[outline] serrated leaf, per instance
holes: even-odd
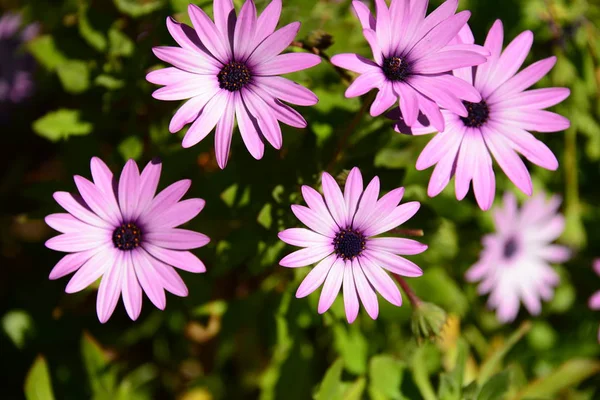
[[[67,57],[57,48],[52,36],[48,35],[44,35],[31,40],[26,46],[38,63],[42,65],[49,70],[53,71],[60,65],[67,61]]]
[[[121,142],[118,147],[118,151],[125,160],[133,159],[137,161],[141,156],[143,152],[143,143],[139,137],[135,136],[130,136]]]
[[[326,373],[317,392],[314,397],[315,400],[334,400],[339,399],[342,393],[341,376],[344,364],[343,359],[337,359],[329,368]]]
[[[80,113],[78,110],[66,109],[60,109],[56,111],[50,112],[34,122],[32,128],[37,134],[53,142],[69,138],[71,136],[83,136],[92,132],[93,126],[91,123],[80,120]]]
[[[54,396],[51,383],[51,380],[48,367],[45,359],[40,355],[35,360],[27,375],[25,382],[25,389],[24,387],[25,395],[27,400],[54,400]]]
[[[87,90],[90,85],[90,73],[89,68],[86,62],[79,60],[68,60],[57,67],[57,73],[64,89],[68,92],[75,94],[81,93]]]
[[[403,372],[406,364],[388,355],[378,355],[371,358],[369,365],[369,393],[372,398],[383,399],[392,399],[394,400],[401,399],[400,387],[402,382]]]

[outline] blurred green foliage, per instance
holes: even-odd
[[[563,282],[541,316],[532,319],[522,311],[515,324],[500,326],[472,285],[463,280],[464,271],[478,259],[481,236],[493,228],[489,213],[480,212],[471,196],[458,204],[451,189],[430,200],[425,189],[431,171],[415,171],[415,160],[429,138],[396,135],[387,119],[358,115],[367,99],[344,99],[346,84],[328,63],[292,75],[295,80],[315,91],[321,102],[301,111],[310,124],[305,131],[284,127],[284,147],[279,152],[269,148],[262,161],[253,160],[235,134],[230,163],[223,172],[216,166],[211,135],[193,149],[181,149],[182,132],[171,136],[166,128],[177,104],[154,100],[144,74],[162,64],[151,53],[152,46],[173,44],[164,24],[168,15],[189,23],[185,10],[189,0],[0,0],[2,8],[22,11],[27,21],[40,21],[43,33],[26,47],[38,62],[35,97],[9,110],[9,120],[2,120],[3,139],[0,175],[0,302],[3,399],[136,399],[299,399],[445,400],[544,399],[591,400],[600,396],[597,332],[599,316],[587,309],[586,301],[600,283],[591,270],[591,260],[600,255],[600,98],[600,6],[596,0],[461,0],[460,7],[474,12],[470,22],[479,44],[496,17],[503,20],[508,40],[527,28],[535,31],[535,45],[527,62],[557,54],[559,63],[541,85],[568,86],[573,94],[555,110],[571,118],[572,128],[563,133],[537,135],[555,151],[562,165],[556,174],[531,166],[536,191],[563,193],[568,226],[561,241],[577,249],[574,259],[558,268]],[[56,190],[74,190],[72,175],[88,175],[90,157],[101,156],[116,171],[130,157],[144,163],[159,155],[164,163],[161,186],[185,177],[194,180],[189,196],[207,199],[206,210],[188,226],[211,236],[211,245],[196,252],[209,266],[206,275],[183,274],[191,294],[185,299],[170,296],[164,313],[146,303],[138,322],[130,322],[121,306],[105,326],[96,321],[94,288],[71,296],[63,293],[66,280],[48,282],[47,275],[60,256],[42,245],[52,234],[42,217],[59,209],[50,195]],[[277,262],[288,249],[277,238],[277,231],[298,224],[289,211],[290,204],[300,202],[300,184],[317,186],[322,169],[337,174],[359,165],[365,177],[380,176],[383,190],[406,186],[406,199],[422,201],[422,209],[406,228],[424,230],[429,251],[411,258],[424,268],[425,276],[408,281],[422,300],[437,304],[450,315],[438,341],[419,345],[410,330],[411,306],[394,307],[381,300],[380,318],[373,322],[363,312],[351,327],[345,322],[341,298],[323,317],[317,313],[318,292],[298,301],[293,293],[308,269],[284,269]],[[284,0],[281,25],[296,19],[303,23],[298,39],[329,33],[334,42],[325,53],[356,52],[368,55],[368,48],[347,0]],[[515,189],[501,173],[497,175],[498,194]],[[194,1],[211,13],[211,0]],[[260,10],[268,1],[256,0]]]

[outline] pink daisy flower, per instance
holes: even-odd
[[[155,56],[164,61],[174,66],[151,72],[146,76],[149,82],[166,86],[153,92],[153,97],[160,100],[189,100],[182,105],[171,120],[169,130],[173,133],[178,132],[187,124],[192,123],[183,139],[182,146],[188,148],[203,140],[215,127],[215,149],[218,165],[224,169],[228,160],[233,128],[236,119],[244,143],[253,157],[260,160],[264,153],[264,140],[279,150],[282,145],[282,135],[279,121],[296,128],[304,128],[307,124],[301,114],[282,102],[305,106],[314,105],[319,101],[314,93],[298,84],[278,75],[307,69],[320,63],[320,58],[314,54],[298,53],[281,54],[294,39],[300,28],[300,22],[295,22],[275,31],[281,11],[281,0],[273,0],[258,18],[254,2],[249,0],[244,3],[237,19],[232,0],[214,0],[214,23],[204,11],[193,4],[189,4],[188,11],[194,28],[167,18],[167,27],[171,35],[180,47],[157,47],[153,49]]]
[[[368,7],[360,1],[353,1],[353,6],[362,26],[364,36],[371,48],[375,62],[356,54],[340,54],[332,57],[332,64],[361,74],[349,87],[345,94],[348,98],[362,95],[375,88],[379,90],[370,110],[372,116],[380,115],[398,101],[405,123],[410,126],[416,122],[420,110],[440,130],[444,130],[444,121],[439,108],[444,107],[466,118],[469,113],[461,101],[480,102],[481,96],[471,85],[447,72],[459,67],[470,67],[485,62],[488,53],[479,46],[472,44],[449,44],[469,19],[471,12],[465,11],[455,14],[459,0],[448,0],[426,17],[428,1],[392,0],[389,10],[384,0],[375,0],[376,17],[372,15]]]
[[[597,290],[592,296],[589,300],[589,307],[594,310],[600,310],[600,290]],[[593,267],[596,273],[596,274],[600,276],[600,259],[596,259],[594,262]],[[600,330],[599,328],[598,335],[598,340],[600,343]]]
[[[503,38],[503,24],[498,19],[490,30],[484,46],[491,54],[487,63],[474,68],[454,69],[454,75],[475,88],[481,95],[482,100],[478,102],[464,102],[469,112],[468,116],[461,115],[449,109],[442,111],[446,127],[444,131],[435,135],[418,158],[416,168],[420,171],[436,165],[429,182],[428,193],[432,197],[440,194],[454,175],[456,196],[461,201],[466,195],[472,180],[476,200],[482,210],[490,209],[495,196],[495,178],[492,165],[492,156],[513,183],[527,195],[532,195],[532,181],[526,166],[517,154],[521,154],[529,161],[545,169],[554,170],[558,169],[558,161],[550,149],[542,142],[534,137],[529,131],[548,132],[563,131],[571,125],[568,119],[555,113],[542,110],[548,107],[556,105],[569,96],[570,92],[568,88],[549,88],[526,90],[547,74],[557,61],[555,57],[546,58],[533,64],[517,73],[526,58],[533,43],[533,34],[529,31],[522,32],[502,52]],[[471,44],[475,40],[467,25],[455,39],[457,43]],[[433,123],[428,128],[416,122],[411,129],[413,134],[423,134],[437,131]],[[404,122],[400,121],[396,127],[399,132],[411,132]]]
[[[544,194],[540,194],[528,199],[519,211],[516,198],[513,193],[505,193],[504,198],[504,207],[494,210],[494,218],[497,233],[484,236],[483,241],[484,248],[479,261],[466,272],[467,281],[481,281],[478,288],[480,294],[490,293],[488,304],[490,308],[495,309],[498,320],[502,322],[510,322],[516,318],[521,300],[531,315],[538,315],[541,311],[541,299],[548,301],[553,297],[554,287],[559,283],[559,276],[548,263],[562,263],[570,258],[570,250],[564,246],[552,244],[563,232],[565,224],[565,218],[557,212],[561,199],[556,195],[546,202]]]
[[[156,307],[163,310],[166,305],[165,289],[178,296],[187,296],[188,292],[185,284],[173,267],[196,273],[206,272],[205,265],[188,250],[205,246],[210,239],[204,234],[176,227],[194,218],[204,207],[205,201],[201,199],[180,200],[190,187],[191,180],[182,180],[174,183],[155,196],[161,171],[161,163],[151,161],[140,174],[137,164],[132,160],[127,161],[118,181],[103,161],[94,156],[91,161],[92,182],[81,176],[73,177],[81,197],[65,192],[54,192],[54,199],[68,212],[46,216],[46,223],[61,234],[48,240],[45,245],[52,250],[70,253],[62,258],[51,271],[49,278],[54,280],[75,272],[66,287],[66,293],[74,293],[82,290],[102,276],[97,297],[97,312],[100,322],[104,323],[111,317],[121,293],[126,311],[132,320],[136,320],[141,312],[143,290]]]
[[[360,298],[369,316],[374,319],[378,316],[377,292],[394,305],[401,306],[402,300],[399,290],[393,280],[384,270],[403,276],[413,277],[422,276],[422,271],[415,263],[397,255],[415,255],[427,250],[427,246],[411,239],[391,237],[375,237],[395,228],[410,219],[418,210],[421,204],[414,202],[399,205],[405,188],[394,189],[378,200],[380,186],[378,177],[374,177],[363,192],[363,180],[359,169],[354,167],[348,176],[343,194],[332,176],[324,171],[322,178],[324,197],[310,186],[302,186],[302,194],[308,206],[292,205],[292,210],[296,217],[309,228],[290,228],[279,233],[279,238],[286,243],[304,248],[288,255],[279,262],[281,266],[295,268],[317,263],[300,285],[296,293],[297,298],[305,297],[323,284],[317,312],[323,313],[329,309],[342,286],[347,321],[352,323],[358,315]]]

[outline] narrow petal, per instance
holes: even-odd
[[[236,25],[236,18],[233,0],[215,0],[213,4],[213,10],[215,25],[220,34],[222,38],[228,38]]]
[[[130,159],[126,164],[120,176],[118,190],[119,203],[124,222],[130,222],[135,214],[139,199],[140,187],[140,176],[138,166],[134,160]]]
[[[404,258],[387,252],[379,251],[366,250],[362,253],[367,257],[370,258],[372,262],[391,272],[402,276],[411,277],[417,277],[422,276],[423,272],[415,263]]]
[[[342,68],[361,74],[374,71],[380,69],[378,65],[372,61],[368,59],[357,54],[349,53],[341,54],[334,55],[331,59],[331,63],[336,66]]]
[[[168,67],[149,72],[146,76],[146,80],[151,83],[159,85],[167,85],[184,81],[198,75],[173,67]],[[218,70],[215,72],[218,73]]]
[[[152,93],[153,98],[166,101],[178,101],[198,97],[207,101],[217,92],[219,88],[217,79],[213,76],[202,76],[192,75],[186,80],[169,84],[168,85],[157,90]],[[197,113],[202,108],[198,108],[195,113]]]
[[[565,130],[570,127],[570,123],[569,119],[561,115],[549,111],[539,110],[511,110],[501,111],[494,113],[493,118],[496,120],[513,125],[525,130],[541,132],[556,132]]]
[[[478,141],[481,134],[474,129],[467,129],[463,137],[462,143],[457,157],[455,186],[456,196],[458,200],[462,200],[468,192],[470,183],[473,177],[477,163],[477,158],[481,156],[476,150],[478,147]]]
[[[468,11],[462,11],[444,20],[434,27],[408,52],[407,56],[414,60],[418,60],[428,54],[436,52],[449,43],[458,33],[466,23],[470,17],[471,13]]]
[[[53,268],[49,275],[49,280],[55,280],[63,277],[71,273],[76,271],[93,256],[100,250],[98,248],[94,248],[89,250],[65,255]]]
[[[228,43],[224,42],[215,25],[206,13],[201,8],[191,3],[188,7],[188,12],[193,25],[201,41],[206,47],[210,53],[222,63],[225,64],[232,58],[232,51]]]
[[[254,67],[263,66],[270,64],[270,60],[274,59],[278,55],[289,46],[296,36],[300,28],[300,22],[293,22],[276,31],[270,35],[259,44],[249,57],[247,63],[254,71]]]
[[[489,101],[493,102],[506,96],[518,93],[528,88],[537,82],[543,77],[552,69],[556,62],[556,57],[552,56],[532,64],[515,75],[488,96]]]
[[[375,33],[376,31],[377,38],[379,45],[383,52],[384,56],[389,56],[391,49],[391,42],[392,34],[390,14],[385,0],[375,0],[376,16],[377,14]]]
[[[142,247],[151,255],[161,261],[169,265],[171,265],[182,270],[194,273],[201,273],[206,272],[206,267],[202,261],[192,253],[188,251],[182,251],[166,249],[147,243],[143,243]]]
[[[354,217],[353,226],[362,226],[367,220],[376,204],[379,194],[380,186],[379,177],[374,177],[367,186],[362,196],[358,205],[357,211]]]
[[[419,73],[426,74],[444,73],[455,69],[482,64],[488,59],[484,56],[471,51],[453,50],[451,51],[443,51],[431,54],[428,55],[414,62],[413,69]]]
[[[492,71],[498,60],[502,52],[504,36],[503,25],[500,19],[497,19],[489,31],[485,41],[484,46],[490,53],[488,57],[488,61],[478,67],[475,77],[475,87],[480,89],[486,87]]]
[[[111,266],[109,266],[100,283],[97,298],[97,314],[100,322],[105,323],[111,316],[115,309],[121,293],[122,281],[126,266],[125,261],[125,255],[122,253],[117,256],[115,263]]]
[[[57,203],[68,212],[80,220],[93,226],[106,229],[111,229],[112,225],[107,221],[104,220],[84,206],[69,193],[65,192],[55,192],[53,196]]]
[[[254,74],[261,76],[267,76],[285,74],[299,71],[316,66],[322,61],[319,56],[313,54],[297,53],[287,53],[276,56],[267,63],[261,64],[254,67]]]
[[[356,78],[349,87],[345,90],[345,97],[350,98],[360,96],[366,93],[375,88],[381,87],[385,84],[385,80],[383,75],[380,70],[374,70],[363,74]]]
[[[72,233],[79,232],[92,231],[100,234],[103,230],[102,228],[98,228],[85,223],[70,214],[64,213],[58,213],[56,214],[52,214],[45,217],[45,221],[47,225],[56,230],[62,233]]]
[[[456,11],[458,7],[458,0],[448,0],[444,2],[424,19],[420,25],[419,28],[418,34],[415,34],[414,38],[418,40],[425,36],[428,33],[435,27],[453,15]],[[417,4],[422,2],[412,2],[411,6],[416,12]],[[425,4],[425,10],[427,7]]]
[[[400,255],[412,255],[419,254],[426,250],[428,246],[417,241],[410,239],[390,237],[383,237],[379,238],[370,238],[367,243],[367,248],[375,250],[381,250]]]
[[[53,250],[64,252],[76,252],[89,250],[107,243],[111,240],[111,234],[109,231],[101,230],[90,231],[65,233],[51,238],[45,242],[45,246]]]
[[[337,260],[337,255],[331,254],[316,265],[309,273],[304,279],[298,288],[296,294],[296,298],[301,298],[305,297],[314,291],[323,284],[333,264]]]
[[[333,218],[331,213],[324,200],[322,195],[310,186],[304,185],[301,188],[302,195],[308,206],[312,210],[317,213],[321,220],[328,225],[334,228],[340,227]]]
[[[99,216],[104,220],[110,222],[114,227],[120,224],[122,219],[120,210],[114,203],[105,200],[105,195],[90,181],[78,175],[77,174],[74,178],[77,187],[86,204]]]
[[[431,126],[426,129],[421,133],[431,133],[436,131],[441,132],[445,131],[445,121],[443,116],[438,105],[433,101],[419,92],[415,92],[418,99],[419,108],[429,121]],[[413,124],[412,128],[415,129],[415,124]]]
[[[347,216],[346,225],[350,226],[351,224],[357,209],[358,203],[363,192],[363,181],[362,176],[360,170],[355,166],[350,172],[346,180],[344,192],[344,198],[346,205],[347,212]]]
[[[524,163],[501,135],[489,130],[483,136],[488,148],[499,165],[511,181],[522,191],[528,195],[532,194],[533,189],[531,177]]]
[[[361,301],[365,308],[369,316],[373,319],[377,319],[379,310],[377,297],[375,292],[367,280],[363,271],[363,267],[359,264],[358,258],[352,261],[352,269],[355,282],[355,286]]]
[[[166,307],[166,298],[164,290],[157,272],[155,270],[153,265],[148,258],[149,256],[146,252],[140,251],[132,254],[133,263],[138,281],[145,293],[153,304],[158,308],[162,310]]]
[[[392,279],[387,273],[368,257],[362,257],[360,261],[364,272],[368,280],[375,290],[381,294],[388,302],[398,307],[402,305],[402,298],[398,288]]]
[[[322,289],[318,305],[318,313],[322,314],[330,308],[339,292],[342,284],[344,272],[344,261],[339,257],[333,264],[328,274]]]
[[[419,113],[419,102],[418,98],[414,89],[408,85],[404,83],[398,82],[394,82],[393,88],[396,93],[400,99],[400,108],[402,115],[403,119],[407,126],[413,126],[417,120]]]
[[[205,201],[202,199],[195,198],[181,201],[171,207],[164,212],[147,219],[144,225],[145,233],[153,232],[176,227],[185,223],[193,219],[201,212],[205,205]]]
[[[409,202],[396,207],[389,215],[377,220],[373,223],[366,226],[364,233],[367,236],[374,236],[388,231],[402,224],[414,216],[420,207],[420,202]]]
[[[215,138],[215,152],[217,163],[221,169],[224,169],[228,161],[232,137],[235,115],[235,103],[242,102],[238,91],[227,98],[226,106],[224,112],[216,125]]]
[[[127,313],[132,320],[136,321],[141,312],[142,304],[142,289],[139,283],[136,275],[131,252],[126,252],[123,268],[123,274],[121,282],[123,287],[121,287],[123,302]]]
[[[554,106],[567,98],[570,94],[570,90],[567,88],[541,88],[518,93],[510,96],[507,96],[489,105],[496,108],[531,109],[542,109]]]
[[[282,77],[261,77],[259,76],[254,78],[255,83],[262,86],[264,89],[274,97],[280,99],[289,103],[304,106],[312,106],[318,102],[318,98],[313,92],[298,84],[297,83]]]
[[[222,116],[230,97],[230,92],[223,90],[216,92],[214,97],[211,98],[203,109],[198,117],[189,129],[183,139],[182,144],[183,148],[189,148],[203,140],[213,129]]]
[[[325,171],[322,175],[322,184],[324,193],[324,197],[328,207],[328,209],[338,226],[342,227],[347,220],[347,212],[343,195],[337,183],[333,177]]]
[[[187,250],[202,247],[209,243],[210,239],[205,235],[201,233],[184,229],[175,228],[157,232],[150,232],[144,235],[144,239],[150,243],[157,246],[175,250]]]
[[[177,68],[187,72],[205,75],[211,75],[219,73],[219,69],[209,57],[204,57],[198,52],[178,47],[161,46],[155,47],[152,50],[156,57],[163,61],[172,65]],[[149,80],[153,78],[153,76],[149,75],[150,79]],[[154,76],[158,76],[156,72]],[[182,76],[184,74],[178,74]]]
[[[554,244],[551,244],[541,249],[539,255],[551,263],[559,264],[568,261],[572,255],[572,251],[568,247]]]
[[[588,302],[589,307],[594,310],[596,310],[600,309],[600,291],[596,291],[590,298]]]
[[[141,173],[140,180],[140,188],[138,206],[134,214],[134,218],[137,219],[151,204],[156,192],[160,178],[160,176],[162,169],[162,164],[157,158],[149,162]]]
[[[255,48],[251,47],[254,41],[254,37],[257,21],[256,8],[252,0],[248,0],[243,5],[236,23],[233,38],[233,52],[236,60],[244,61],[253,49]],[[227,37],[225,34],[223,37]]]
[[[294,214],[302,223],[312,230],[317,232],[328,237],[333,238],[335,234],[334,227],[336,225],[331,225],[323,221],[319,214],[307,207],[302,206],[298,205],[292,205],[291,207]]]
[[[91,171],[94,184],[105,194],[105,199],[112,202],[116,205],[116,199],[114,194],[113,177],[113,173],[108,167],[100,158],[96,157],[92,157],[90,164]]]
[[[358,315],[359,309],[359,302],[355,286],[351,263],[350,261],[346,261],[344,266],[343,279],[343,296],[346,316],[349,323],[353,323]]]
[[[378,65],[382,65],[383,61],[383,57],[382,50],[378,42],[376,32],[370,29],[363,29],[363,35],[371,48],[373,56],[375,61]]]
[[[118,254],[116,250],[107,248],[104,250],[98,252],[80,267],[70,280],[65,289],[65,293],[75,293],[84,289],[93,283],[104,274],[107,269],[113,265]]]
[[[274,32],[279,20],[282,8],[282,0],[272,0],[263,11],[258,19],[256,27],[254,42],[256,46],[262,42],[263,40]]]
[[[174,269],[170,266],[165,264],[157,259],[147,255],[147,259],[151,262],[157,274],[161,281],[161,283],[165,290],[169,291],[171,293],[181,297],[186,297],[189,293],[187,287],[182,279]]]
[[[256,159],[261,159],[264,154],[264,144],[262,139],[259,134],[260,130],[257,119],[251,116],[245,104],[245,101],[242,96],[241,101],[236,101],[235,104],[236,119],[238,123],[238,127],[243,141],[250,154]]]
[[[302,267],[316,263],[332,253],[333,253],[333,245],[329,243],[327,244],[304,248],[291,253],[284,257],[279,264],[282,266],[292,268]]]
[[[170,185],[159,193],[152,201],[145,212],[141,216],[145,221],[154,215],[161,214],[170,208],[182,198],[191,186],[191,180],[185,179],[176,182]]]
[[[455,93],[451,92],[448,88],[440,87],[436,82],[436,78],[419,75],[411,78],[409,83],[413,88],[440,105],[459,115],[465,117],[469,115],[466,109]]]
[[[307,229],[303,228],[292,228],[279,232],[278,237],[283,241],[288,244],[295,246],[304,247],[313,247],[332,243],[332,239]]]
[[[380,115],[387,110],[397,101],[397,97],[393,90],[393,85],[390,83],[385,83],[381,88],[372,104],[370,108],[370,112],[371,116],[376,116]]]
[[[282,142],[283,140],[280,125],[272,112],[272,108],[266,103],[265,98],[268,100],[270,96],[263,93],[259,87],[254,87],[253,90],[248,90],[244,92],[244,104],[247,106],[250,113],[257,121],[261,132],[264,137],[274,148],[279,149],[282,147]]]
[[[367,5],[358,0],[352,1],[352,6],[361,24],[363,29],[370,29],[374,31],[376,28],[376,23],[375,19],[372,14]]]
[[[357,229],[362,230],[369,226],[379,223],[381,219],[386,219],[390,214],[398,205],[402,198],[404,193],[404,188],[397,188],[387,193],[379,199],[372,209],[370,215],[366,216],[361,224],[355,223],[354,226]]]
[[[462,141],[464,133],[464,128],[462,129],[458,128],[457,124],[452,124],[444,132],[436,134],[430,142],[428,143],[419,156],[416,163],[416,170],[423,170],[428,168],[437,163],[451,151],[454,151],[455,155],[458,147]]]
[[[447,153],[440,159],[434,170],[430,179],[427,192],[429,197],[435,197],[446,187],[454,173],[454,168],[456,161],[458,152],[462,143],[463,135],[461,135],[460,140],[456,142],[452,148],[448,149]]]

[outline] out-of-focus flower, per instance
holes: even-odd
[[[492,156],[513,183],[527,195],[532,195],[532,181],[527,168],[517,153],[521,154],[532,163],[549,170],[557,170],[558,162],[551,150],[542,142],[534,137],[529,131],[554,132],[566,129],[570,126],[569,119],[543,109],[556,105],[569,96],[570,92],[568,88],[549,88],[526,90],[547,74],[556,62],[556,57],[550,57],[537,62],[518,72],[527,56],[533,42],[533,34],[529,31],[522,32],[503,50],[503,24],[498,19],[490,30],[484,46],[492,54],[487,62],[474,68],[454,69],[454,76],[475,87],[481,95],[481,101],[464,102],[469,115],[461,115],[450,109],[442,111],[446,128],[429,142],[417,160],[416,169],[423,170],[436,165],[429,182],[428,193],[432,197],[438,195],[454,175],[456,196],[461,201],[466,195],[472,180],[476,199],[482,210],[490,209],[495,196],[495,177],[492,165]],[[399,120],[396,131],[418,135],[435,132],[437,127],[423,118],[410,128],[395,112]],[[455,43],[472,44],[474,40],[470,28],[466,25],[455,39]]]
[[[516,319],[521,300],[531,315],[538,315],[541,311],[541,299],[548,301],[553,297],[555,287],[559,281],[559,276],[548,263],[561,263],[567,261],[572,253],[566,246],[552,244],[563,232],[565,225],[565,218],[557,212],[561,199],[557,196],[553,196],[547,202],[544,194],[539,194],[526,201],[521,209],[518,209],[516,197],[510,192],[504,195],[504,206],[494,210],[494,221],[498,232],[484,236],[483,241],[484,248],[479,261],[466,272],[467,281],[480,281],[478,288],[480,294],[490,293],[488,304],[490,308],[495,309],[498,320],[504,323]]]
[[[589,300],[589,307],[594,310],[600,310],[600,290],[597,290],[592,296]],[[596,259],[594,262],[593,267],[596,273],[596,274],[600,276],[600,259]],[[600,343],[600,329],[599,327],[598,336],[598,340]]]
[[[95,157],[91,161],[92,182],[80,176],[74,178],[81,197],[65,192],[56,192],[53,197],[69,213],[53,214],[46,217],[46,223],[61,234],[48,240],[45,245],[53,250],[71,253],[62,258],[50,273],[50,279],[54,280],[75,272],[66,287],[66,293],[74,293],[82,290],[102,277],[97,298],[97,312],[100,322],[104,323],[111,317],[121,293],[127,313],[132,320],[137,319],[141,311],[143,290],[156,307],[163,310],[167,304],[164,289],[178,296],[187,296],[188,292],[186,285],[173,267],[196,273],[206,272],[205,265],[188,250],[205,246],[210,239],[203,234],[176,227],[194,218],[204,207],[205,201],[201,199],[180,200],[190,187],[191,180],[182,180],[174,183],[155,196],[161,172],[161,162],[151,161],[140,174],[137,164],[132,160],[127,161],[118,181],[103,161]]]
[[[485,62],[487,52],[482,48],[473,44],[449,44],[469,19],[471,12],[465,11],[455,14],[459,0],[448,0],[426,17],[428,1],[392,0],[389,10],[384,0],[375,0],[376,16],[372,15],[368,7],[360,1],[353,1],[353,6],[362,26],[364,36],[371,48],[375,62],[355,54],[340,54],[332,57],[332,64],[361,74],[349,87],[345,93],[346,97],[354,97],[362,95],[375,88],[379,91],[370,109],[371,116],[379,116],[398,101],[405,123],[410,126],[416,122],[420,111],[426,115],[439,130],[444,130],[444,120],[439,107],[447,108],[464,117],[469,113],[461,101],[481,102],[481,95],[468,82],[446,73],[456,68],[473,66]]]
[[[264,153],[264,139],[278,150],[282,145],[282,135],[279,121],[296,128],[304,128],[307,121],[296,111],[281,101],[304,106],[315,105],[318,100],[314,93],[300,85],[278,75],[299,71],[319,64],[320,58],[315,54],[297,53],[280,54],[294,39],[300,27],[300,22],[294,22],[276,31],[282,5],[281,0],[273,0],[258,18],[254,2],[246,0],[237,19],[232,0],[214,0],[214,21],[197,6],[190,4],[188,10],[194,29],[167,18],[167,28],[180,47],[157,47],[152,50],[158,58],[174,66],[151,72],[146,76],[149,82],[166,86],[153,92],[153,97],[160,100],[189,100],[182,105],[171,120],[169,130],[173,133],[178,132],[187,124],[192,123],[183,139],[182,146],[188,148],[203,140],[216,126],[215,139],[215,151],[218,165],[224,169],[228,159],[234,123],[236,119],[244,143],[253,157],[260,160]]]
[[[34,67],[34,60],[30,55],[24,52],[22,48],[23,44],[31,40],[37,35],[39,28],[37,24],[31,24],[21,30],[22,19],[19,14],[7,13],[0,17],[0,103],[7,102],[18,103],[30,96],[33,90],[32,72]]]
[[[288,244],[304,248],[288,255],[279,262],[281,266],[294,268],[318,263],[305,278],[296,292],[298,298],[305,297],[323,284],[317,312],[323,313],[329,309],[342,287],[347,319],[351,324],[358,316],[360,298],[369,316],[374,319],[378,316],[377,291],[393,305],[400,306],[402,302],[400,291],[393,280],[384,270],[403,276],[413,277],[422,276],[422,271],[415,263],[397,255],[412,255],[422,253],[428,247],[414,240],[394,237],[374,237],[391,230],[407,221],[418,211],[420,205],[417,201],[399,205],[405,188],[394,189],[378,200],[380,185],[378,177],[373,178],[364,191],[362,177],[359,169],[354,167],[346,180],[344,194],[330,173],[323,172],[322,179],[324,197],[310,186],[302,186],[302,194],[308,206],[292,205],[292,210],[296,217],[309,228],[290,228],[279,233],[279,238]]]

